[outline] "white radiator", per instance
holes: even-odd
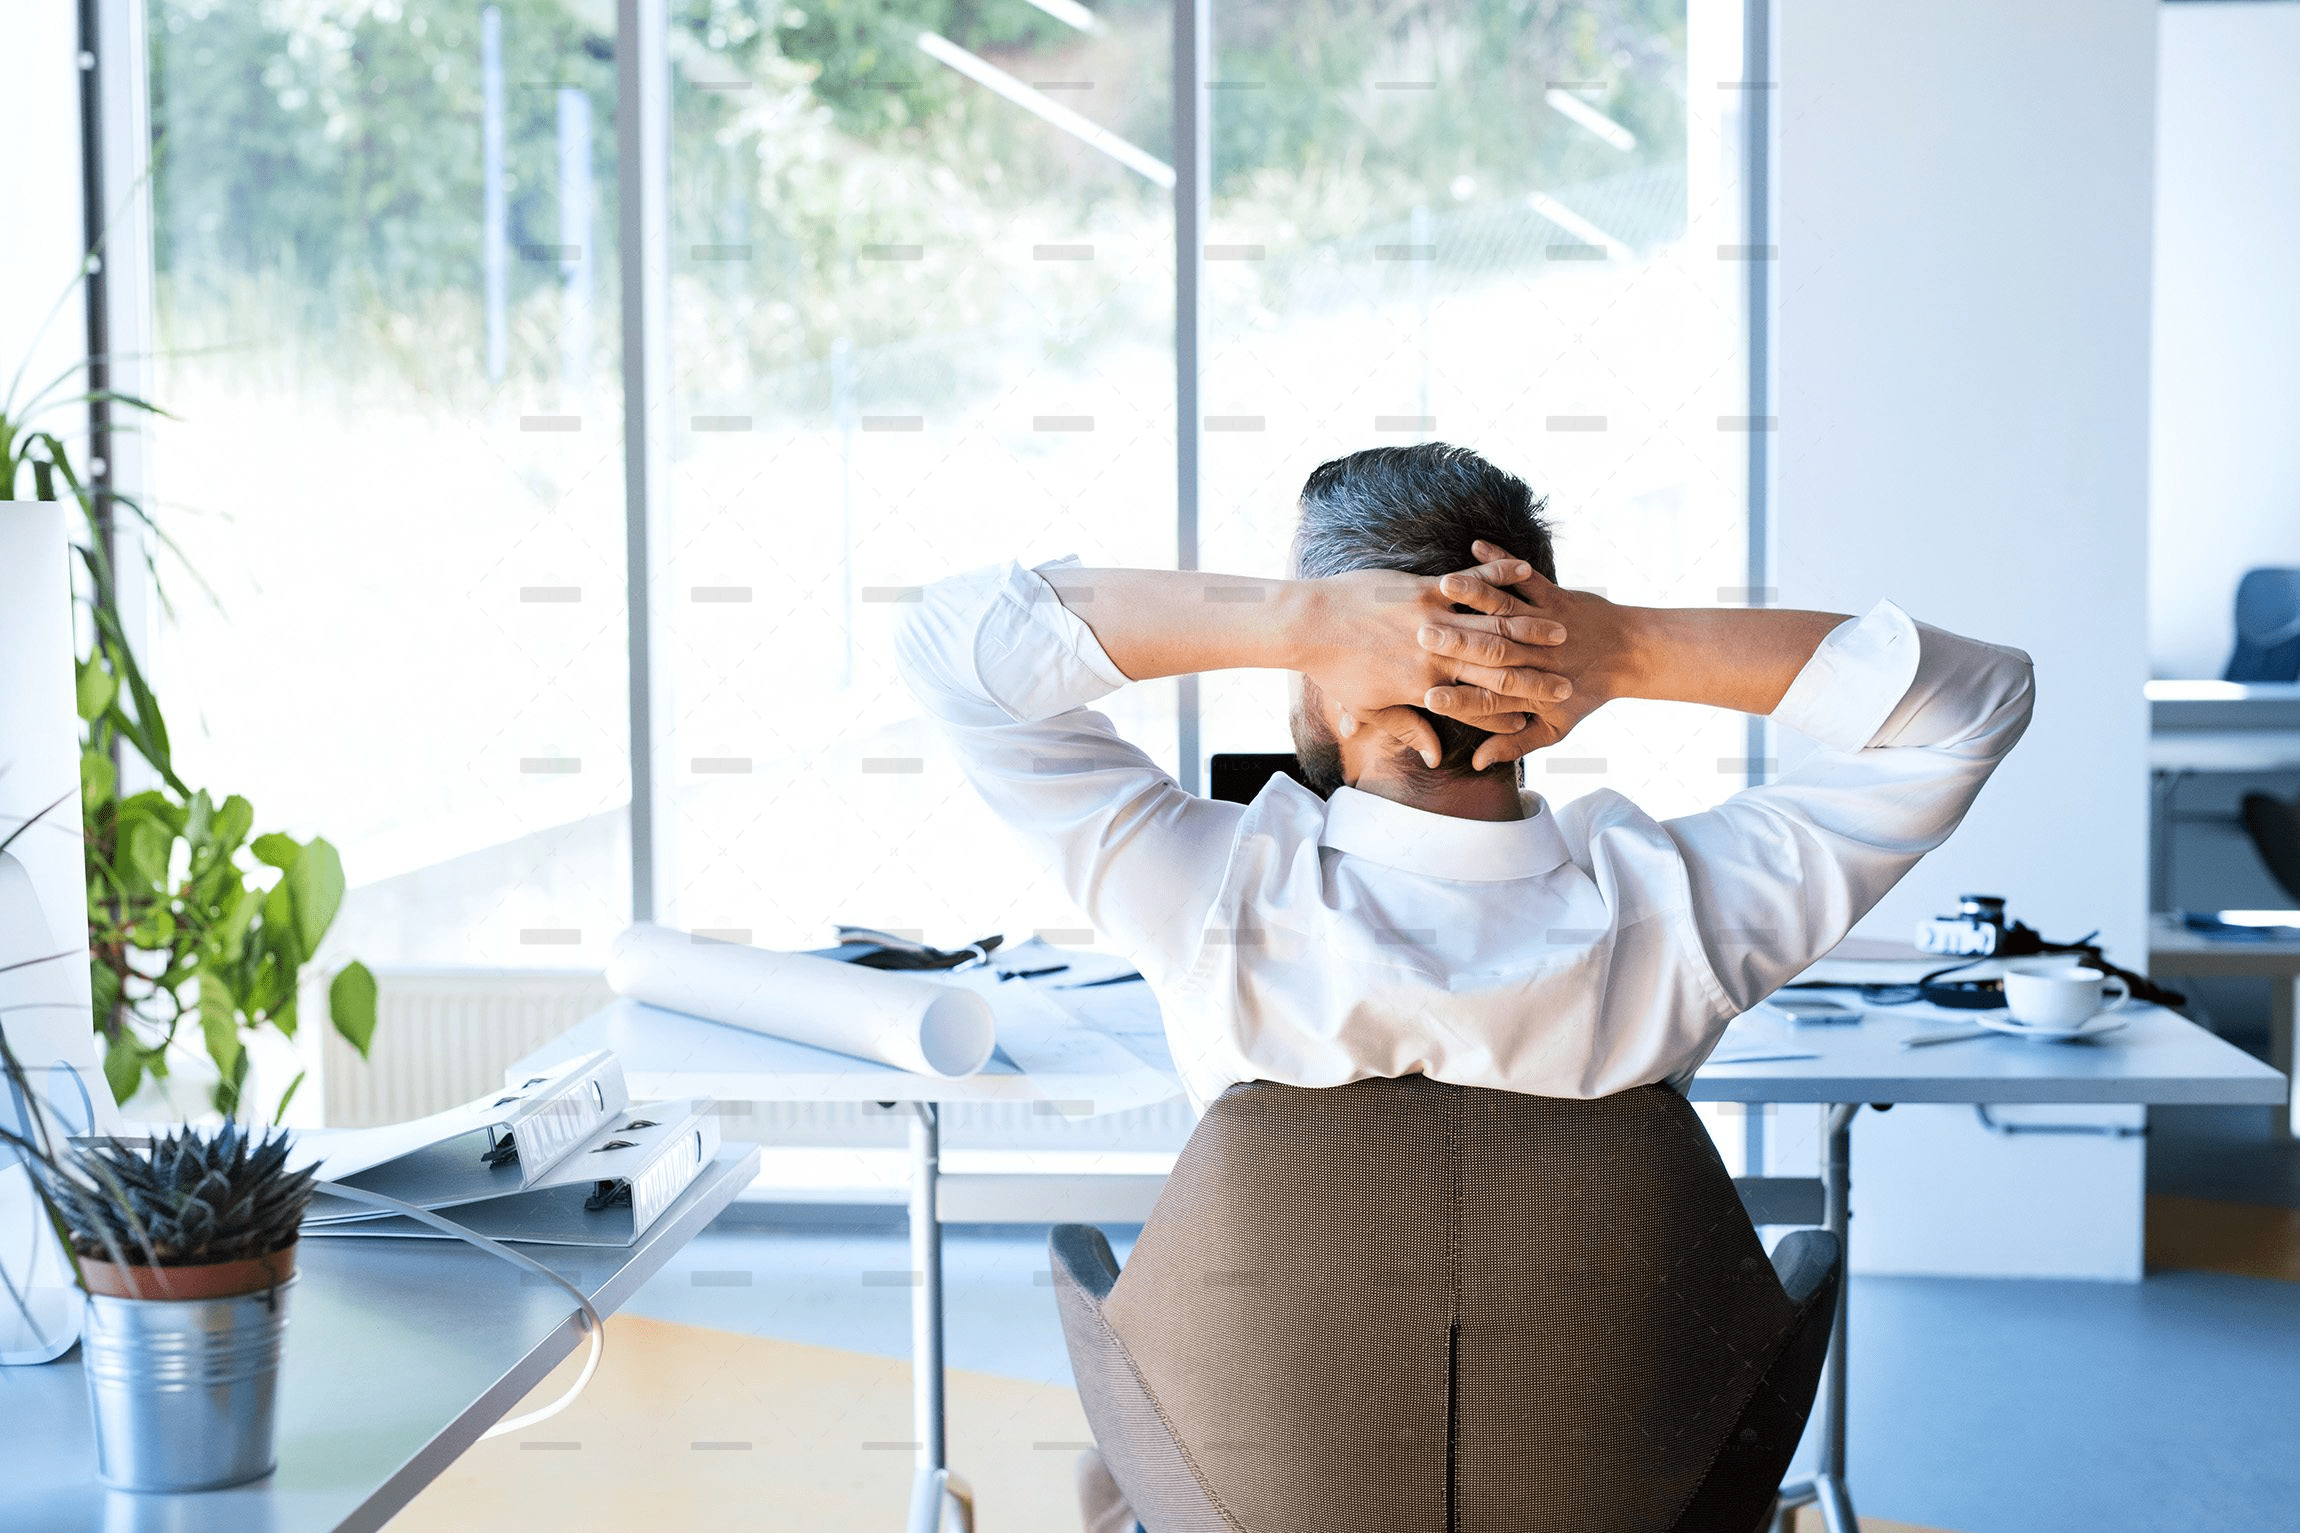
[[[575,971],[402,968],[378,970],[378,1022],[367,1060],[326,1027],[321,1070],[326,1126],[361,1127],[408,1120],[453,1107],[502,1086],[505,1071],[515,1060],[574,1026],[614,997],[598,973]],[[324,1018],[324,989],[317,1009],[304,1002],[303,1015]]]
[[[365,1060],[324,1025],[319,1078],[327,1127],[361,1127],[416,1118],[461,1104],[502,1085],[505,1071],[514,1061],[569,1029],[614,998],[598,973],[581,971],[396,968],[377,970],[379,1015],[370,1058]],[[944,1144],[955,1149],[1172,1152],[1180,1150],[1195,1122],[1186,1102],[1179,1097],[1154,1106],[1089,1118],[1071,1118],[1040,1103],[955,1104],[944,1113]],[[783,1146],[840,1147],[896,1146],[906,1142],[907,1118],[866,1103],[728,1103],[720,1105],[723,1138]],[[326,974],[310,977],[300,1008],[306,1017],[324,1018]]]

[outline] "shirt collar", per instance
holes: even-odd
[[[1524,794],[1528,817],[1514,821],[1481,821],[1436,814],[1345,786],[1337,788],[1327,801],[1322,845],[1384,865],[1435,878],[1469,882],[1500,882],[1539,876],[1569,860],[1567,848],[1553,816],[1537,794]]]

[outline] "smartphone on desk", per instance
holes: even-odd
[[[1776,994],[1766,1003],[1798,1025],[1832,1025],[1856,1023],[1862,1021],[1862,1011],[1841,1001],[1820,996]]]

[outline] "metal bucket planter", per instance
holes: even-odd
[[[244,1270],[229,1275],[210,1268],[105,1269],[108,1263],[82,1262],[91,1286],[81,1340],[94,1418],[99,1480],[107,1487],[129,1491],[184,1492],[221,1488],[259,1478],[274,1469],[277,1385],[293,1262],[293,1248],[260,1261],[220,1265]],[[202,1295],[219,1287],[242,1289],[213,1296],[127,1297],[152,1291]],[[266,1286],[245,1289],[250,1278]]]

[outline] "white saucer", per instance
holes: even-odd
[[[2005,1014],[1979,1015],[1971,1018],[1976,1025],[2003,1034],[2045,1042],[2062,1042],[2099,1037],[2119,1031],[2129,1025],[2130,1016],[2114,1011],[2099,1013],[2072,1027],[2049,1027],[2022,1023]]]

